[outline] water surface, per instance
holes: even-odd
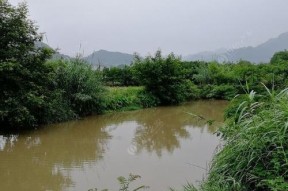
[[[130,173],[141,175],[142,179],[135,182],[138,186],[144,184],[150,187],[151,191],[167,191],[170,186],[179,188],[188,182],[195,183],[202,180],[206,173],[206,169],[220,140],[213,133],[222,122],[224,110],[228,103],[224,101],[197,101],[179,106],[162,107],[89,117],[81,120],[46,126],[38,130],[19,135],[0,135],[0,190],[10,191],[15,190],[39,191],[44,190],[63,191],[82,190],[87,191],[92,188],[118,190],[117,176],[126,176]],[[215,120],[212,126],[206,124],[206,120]]]

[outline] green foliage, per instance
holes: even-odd
[[[105,96],[105,101],[104,99],[105,105],[105,109],[106,111],[125,110],[137,109],[141,108],[141,106],[139,102],[138,94],[143,91],[143,87],[110,87],[107,92]]]
[[[208,98],[221,99],[230,100],[236,96],[237,94],[237,90],[234,86],[225,84],[221,85],[211,86],[211,88],[208,94],[205,95],[207,99]]]
[[[274,54],[270,61],[271,64],[280,64],[284,62],[286,62],[287,65],[288,61],[288,51],[286,50],[282,51],[281,51]]]
[[[157,51],[154,57],[148,55],[146,58],[142,59],[139,58],[135,60],[133,64],[136,71],[137,78],[141,80],[141,84],[145,86],[146,90],[159,99],[161,105],[163,105],[180,103],[188,99],[188,95],[185,93],[188,86],[189,87],[188,81],[184,78],[184,71],[181,66],[181,62],[179,57],[178,59],[174,54],[169,54],[166,58],[162,58],[161,51]]]
[[[101,95],[102,88],[99,74],[91,69],[91,67],[79,60],[74,60],[70,62],[57,61],[45,63],[49,59],[54,51],[46,48],[36,48],[35,43],[43,38],[37,32],[37,28],[32,21],[27,18],[28,10],[26,4],[20,4],[17,8],[11,5],[5,0],[0,2],[0,13],[1,17],[0,24],[0,81],[1,85],[0,104],[0,118],[1,130],[14,128],[19,129],[29,128],[44,124],[61,121],[89,114],[93,112],[98,112],[102,111],[101,104],[102,100]]]
[[[103,78],[106,85],[113,86],[133,86],[138,85],[138,84],[135,78],[133,68],[126,65],[123,67],[118,67],[104,68],[102,72],[103,74]]]
[[[244,102],[239,104],[235,114],[237,117],[230,121],[226,122],[226,126],[219,130],[225,139],[225,147],[214,157],[207,181],[202,184],[200,190],[219,190],[228,191],[233,190],[237,191],[254,190],[274,190],[280,191],[288,189],[288,182],[287,184],[288,175],[287,171],[288,167],[288,145],[287,141],[288,135],[287,127],[288,109],[288,90],[286,89],[277,94],[269,91],[264,103],[255,101],[255,92],[250,93]]]
[[[35,49],[34,44],[36,41],[40,41],[43,37],[37,33],[37,28],[32,21],[28,19],[28,12],[27,5],[24,3],[19,4],[17,8],[13,6],[6,0],[1,0],[0,3],[0,58],[0,62],[25,62],[26,59],[29,60],[31,59],[31,52],[37,52],[37,49]]]
[[[80,59],[73,60],[67,61],[60,60],[54,62],[58,62],[58,64],[53,64],[57,66],[55,71],[56,75],[55,76],[56,87],[62,90],[63,94],[64,100],[70,106],[72,111],[78,116],[85,116],[94,113],[99,113],[103,112],[104,107],[103,102],[103,95],[104,89],[101,80],[101,76],[99,72],[92,69],[91,65],[88,64]]]
[[[190,67],[188,63],[186,64],[186,68],[193,68],[191,69],[190,69],[189,73],[193,73],[191,72],[194,71],[192,76],[190,76],[190,79],[194,79],[192,80],[197,84],[201,86],[209,84],[211,81],[211,75],[208,69],[208,64],[206,63],[202,63],[198,64],[195,68],[194,63],[190,63]]]
[[[225,110],[224,117],[226,119],[232,119],[232,118],[236,121],[237,121],[239,117],[239,112],[237,111],[241,108],[239,108],[240,104],[242,108],[242,105],[244,105],[249,107],[251,104],[255,102],[255,100],[254,99],[250,100],[248,95],[246,94],[242,94],[244,95],[239,95],[232,99],[229,104],[228,108]],[[254,91],[250,92],[253,93]]]
[[[249,83],[250,85],[254,83],[258,80],[259,82],[259,77],[258,75],[259,71],[258,66],[262,66],[260,65],[253,65],[252,63],[245,61],[240,61],[240,62],[232,66],[231,65],[232,74],[234,77],[236,82],[240,83],[242,85]],[[262,87],[261,88],[262,90]]]
[[[1,16],[0,27],[0,81],[1,85],[0,104],[0,123],[2,129],[8,127],[23,128],[27,126],[34,126],[40,123],[46,123],[48,120],[46,116],[53,115],[53,110],[57,108],[53,99],[60,94],[52,88],[53,80],[51,77],[53,70],[44,64],[45,60],[51,56],[53,50],[45,49],[36,49],[34,46],[34,42],[41,39],[41,36],[37,34],[37,29],[34,25],[33,22],[27,19],[27,6],[21,3],[18,7],[14,7],[6,1],[0,1],[0,12]]]
[[[46,123],[49,121],[48,116],[54,116],[56,121],[59,119],[52,114],[58,109],[59,103],[54,99],[61,97],[61,93],[53,87],[54,79],[52,78],[53,74],[53,70],[44,64],[44,58],[47,53],[43,52],[33,56],[30,62],[23,63],[15,62],[2,62],[0,69],[0,83],[3,84],[2,89],[0,106],[1,104],[1,124],[5,124],[2,127],[10,126],[11,127],[23,128],[25,126],[34,126],[38,124]]]
[[[148,56],[143,59],[136,54],[134,63],[130,66],[126,66],[123,68],[107,68],[103,70],[103,77],[107,85],[118,86],[137,84],[142,84],[146,89],[144,99],[144,103],[146,98],[150,97],[156,101],[151,105],[159,105],[176,104],[188,100],[201,98],[208,99],[223,99],[230,100],[239,94],[245,94],[247,91],[246,86],[258,93],[264,93],[262,83],[270,89],[274,89],[277,91],[286,87],[288,83],[288,69],[283,61],[276,64],[263,64],[255,65],[247,61],[240,61],[234,64],[230,63],[220,64],[216,62],[192,62],[182,61],[171,53],[167,58],[162,57],[161,52],[157,51],[154,56]],[[146,95],[153,95],[148,97]]]
[[[108,90],[105,96],[105,100],[104,101],[105,105],[105,109],[106,111],[125,110],[131,110],[150,107],[157,106],[159,102],[153,95],[146,91],[145,91],[143,87],[133,87],[129,86],[131,87],[112,87],[108,88]]]
[[[62,101],[62,92],[54,87],[54,73],[53,68],[45,64],[46,59],[52,55],[53,51],[49,49],[39,49],[35,48],[34,43],[41,39],[41,35],[37,34],[37,27],[27,17],[28,12],[26,4],[21,4],[15,8],[6,1],[0,1],[0,12],[1,16],[0,27],[0,76],[1,89],[0,100],[0,118],[1,130],[11,128],[15,128],[20,129],[37,126],[39,124],[54,122],[65,120],[71,117],[72,113]]]
[[[147,91],[143,89],[143,90],[139,92],[137,97],[139,98],[139,102],[142,107],[145,108],[153,107],[158,106],[160,102],[158,98],[153,95],[152,93],[148,92]]]

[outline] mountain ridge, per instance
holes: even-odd
[[[288,32],[281,34],[277,37],[269,39],[267,41],[260,44],[256,46],[250,46],[233,49],[229,50],[221,49],[214,51],[205,51],[193,54],[186,56],[182,56],[183,60],[190,61],[213,61],[215,60],[221,63],[226,62],[237,62],[241,60],[246,60],[255,63],[265,63],[269,62],[271,58],[276,52],[281,51],[288,49]],[[115,66],[128,65],[132,63],[135,55],[114,51],[110,51],[101,49],[81,58],[96,67],[111,67]],[[71,57],[57,52],[53,55],[52,59],[69,59],[73,57]],[[37,47],[51,47],[43,42],[39,42],[34,45]]]
[[[286,49],[288,49],[288,32],[286,32],[281,34],[277,37],[269,39],[265,42],[253,47],[254,46],[240,47],[242,48],[233,49],[221,52],[211,51],[202,52],[194,54],[189,55],[184,57],[184,60],[191,61],[200,60],[207,61],[211,61],[215,60],[219,62],[237,62],[241,60],[246,60],[255,63],[265,63],[269,62],[271,58],[274,54],[275,52],[282,51]]]
[[[123,65],[127,65],[131,64],[134,58],[135,57],[131,54],[118,52],[114,52],[101,49],[97,51],[95,51],[91,54],[82,58],[85,60],[89,63],[93,65],[98,65],[107,67]]]

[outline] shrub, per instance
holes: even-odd
[[[234,86],[226,84],[222,84],[224,85],[208,85],[204,86],[201,93],[201,97],[211,99],[211,98],[216,99],[221,99],[230,100],[235,97],[237,93],[237,89]]]
[[[171,104],[175,104],[180,103],[187,100],[188,96],[187,91],[187,87],[189,87],[189,83],[185,78],[184,69],[181,65],[180,57],[179,59],[173,54],[169,54],[166,58],[162,58],[161,51],[157,51],[154,57],[148,55],[145,59],[136,58],[133,64],[136,71],[138,78],[145,87],[147,92],[149,92],[158,99],[162,105]]]
[[[34,57],[34,52],[37,56],[37,50],[33,44],[37,41],[41,41],[42,37],[41,35],[37,33],[38,28],[32,21],[28,19],[28,9],[26,4],[22,3],[17,6],[13,6],[6,0],[0,0],[0,19],[1,17],[0,24],[0,62],[20,62],[25,63],[25,60],[29,60]]]
[[[93,70],[92,66],[80,59],[73,59],[75,60],[65,61],[61,60],[57,61],[59,67],[56,67],[56,88],[63,90],[63,95],[64,101],[70,106],[72,111],[78,116],[85,116],[94,113],[99,113],[103,112],[104,108],[103,101],[104,89],[102,85],[101,76],[99,72],[95,70]]]
[[[139,92],[138,95],[139,100],[140,104],[143,108],[146,108],[158,106],[160,102],[158,98],[156,97],[151,93],[144,90],[143,90]]]
[[[270,62],[272,64],[282,64],[280,63],[285,62],[287,65],[288,59],[288,50],[283,50],[285,51],[280,51],[275,53],[271,59]]]
[[[12,6],[5,0],[0,1],[0,13],[1,17],[0,28],[1,33],[0,38],[0,81],[1,85],[0,102],[0,119],[1,129],[20,128],[32,127],[47,121],[46,115],[53,113],[50,106],[53,104],[52,98],[57,94],[51,85],[54,81],[51,77],[52,69],[46,66],[45,63],[46,59],[50,57],[53,51],[45,48],[39,49],[35,48],[34,43],[41,40],[42,36],[37,33],[37,28],[32,21],[28,19],[28,10],[26,4],[21,4],[17,7]]]

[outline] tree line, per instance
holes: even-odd
[[[155,55],[142,58],[136,55],[133,63],[128,66],[120,67],[104,68],[102,72],[104,84],[111,86],[133,86],[138,85],[145,86],[147,91],[159,98],[161,104],[173,104],[182,102],[186,100],[199,98],[204,99],[225,99],[229,100],[238,94],[244,94],[253,90],[260,94],[265,91],[263,84],[270,89],[280,90],[286,87],[288,83],[287,74],[288,76],[288,50],[276,52],[271,59],[270,63],[254,64],[248,61],[243,60],[236,63],[219,63],[215,61],[210,62],[198,61],[183,61],[172,53],[165,57],[161,56],[161,51],[157,51]]]

